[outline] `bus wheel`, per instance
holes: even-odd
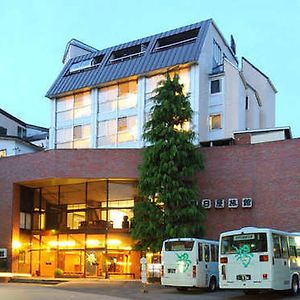
[[[298,278],[295,274],[292,279],[291,288],[291,294],[293,295],[297,295],[299,288],[299,283]]]
[[[210,292],[214,292],[217,288],[216,278],[214,276],[212,277],[211,277],[208,288]]]

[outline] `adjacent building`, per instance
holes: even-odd
[[[24,122],[12,115],[5,111],[0,108],[0,157],[12,156],[41,151],[48,148],[49,130],[46,128],[34,125],[28,124]]]
[[[197,134],[196,142],[204,156],[205,168],[196,178],[202,195],[197,204],[207,208],[206,237],[216,239],[221,231],[246,226],[263,226],[296,231],[300,230],[297,216],[300,212],[297,196],[299,192],[299,147],[300,139],[292,139],[289,127],[274,128],[275,118],[275,89],[270,79],[244,58],[238,65],[234,38],[229,46],[212,20],[202,22],[102,50],[98,50],[74,39],[68,43],[63,59],[63,70],[47,93],[52,102],[52,117],[49,146],[50,150],[16,157],[8,157],[0,160],[0,217],[5,221],[0,227],[0,255],[11,271],[28,273],[38,276],[52,276],[59,267],[65,276],[76,277],[127,276],[139,278],[140,274],[140,252],[134,250],[130,234],[134,204],[137,200],[138,166],[141,162],[143,124],[149,119],[155,87],[166,73],[179,74],[185,90],[189,95],[194,114],[191,125]]]

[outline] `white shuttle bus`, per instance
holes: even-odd
[[[164,240],[162,250],[162,271],[161,284],[167,286],[174,286],[179,290],[183,290],[194,287],[204,288],[208,287],[210,291],[214,291],[219,284],[218,275],[218,242],[216,241],[192,238],[173,238],[173,239]]]
[[[220,288],[225,289],[243,289],[246,294],[268,289],[275,290],[290,290],[293,295],[297,294],[299,289],[300,267],[300,233],[291,233],[265,228],[247,227],[237,230],[225,232],[220,235],[219,266]]]

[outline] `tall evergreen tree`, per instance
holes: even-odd
[[[149,121],[145,124],[143,138],[149,145],[143,150],[143,162],[140,168],[140,174],[139,189],[142,201],[136,203],[134,210],[134,227],[132,231],[133,237],[139,241],[138,245],[141,250],[150,249],[154,251],[160,251],[163,239],[175,237],[199,237],[203,235],[203,222],[205,215],[203,209],[194,202],[198,199],[198,191],[194,181],[195,173],[203,167],[202,158],[199,152],[193,143],[196,134],[189,128],[193,113],[187,96],[183,92],[183,86],[179,82],[179,77],[176,73],[172,80],[169,74],[156,90],[156,94],[152,99],[154,103]]]

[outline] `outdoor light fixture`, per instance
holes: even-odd
[[[12,243],[12,249],[15,250],[21,248],[22,245],[21,242],[17,241],[18,240],[13,240]]]

